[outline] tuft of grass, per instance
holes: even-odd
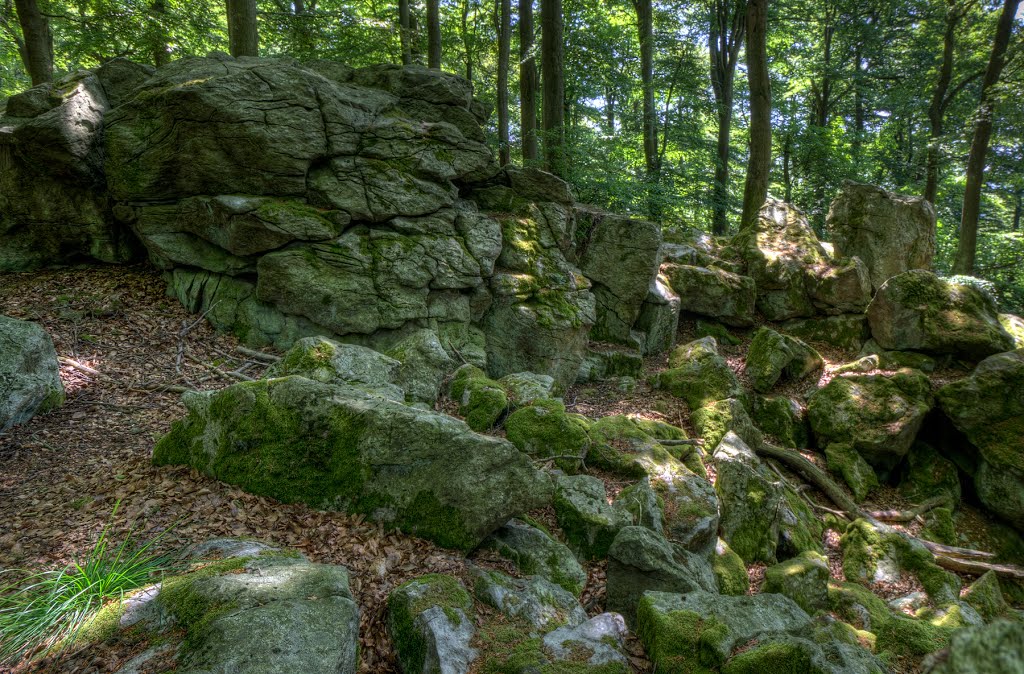
[[[110,520],[89,553],[63,569],[38,571],[6,570],[0,572],[24,577],[19,583],[0,586],[0,665],[13,665],[24,658],[41,656],[74,642],[81,630],[104,605],[114,600],[122,601],[125,594],[153,583],[154,577],[175,569],[172,557],[153,553],[154,546],[170,529],[139,545],[134,542],[131,530],[120,544],[115,545],[110,538]],[[120,506],[118,501],[111,515],[111,522]]]

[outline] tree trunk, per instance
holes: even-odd
[[[409,0],[399,0],[399,22],[401,53],[401,60],[403,65],[410,65],[412,61],[411,36],[411,17]]]
[[[49,28],[48,19],[41,13],[36,0],[15,0],[15,5],[24,40],[24,47],[22,54],[25,66],[33,86],[43,83],[52,81],[53,69],[52,35]]]
[[[497,97],[498,131],[499,153],[499,166],[506,166],[510,160],[509,123],[509,88],[508,84],[511,40],[511,0],[497,0],[499,16],[498,51]]]
[[[923,197],[934,205],[937,194],[939,154],[940,139],[944,130],[944,114],[946,106],[946,95],[952,79],[956,27],[961,14],[951,6],[947,10],[946,22],[943,39],[943,53],[938,78],[934,87],[928,113],[930,125],[930,139],[926,163],[926,183]]]
[[[750,96],[750,148],[741,222],[741,227],[747,227],[755,222],[759,211],[767,197],[771,159],[771,92],[766,49],[767,17],[767,0],[747,0],[747,37],[746,48],[748,77]]]
[[[1014,213],[1012,223],[1012,231],[1016,232],[1020,230],[1020,226],[1022,211],[1022,201],[1024,201],[1024,190],[1018,190],[1016,194]]]
[[[792,203],[792,181],[791,174],[792,152],[792,137],[791,132],[787,130],[784,140],[783,149],[783,170],[784,198],[786,203]]]
[[[465,74],[466,80],[470,83],[471,89],[473,84],[473,57],[474,51],[473,47],[474,39],[470,34],[469,29],[469,16],[471,0],[463,0],[461,15],[461,24],[463,45],[465,54]]]
[[[258,50],[257,5],[256,0],[227,0],[228,27],[229,39],[229,50],[232,56],[237,57],[247,56],[254,57],[258,56]]]
[[[532,52],[534,47],[533,0],[518,0],[520,47],[519,51],[520,63],[519,67],[520,81],[520,115],[522,154],[523,163],[534,162],[538,159],[537,116],[538,73],[535,59]]]
[[[649,179],[656,179],[658,171],[658,156],[656,118],[654,105],[653,57],[654,45],[652,0],[634,0],[634,7],[637,18],[640,45],[643,110],[642,133],[646,171]]]
[[[427,0],[428,55],[428,68],[440,70],[441,66],[441,38],[439,4],[439,0]]]
[[[744,40],[746,29],[746,9],[744,0],[715,0],[711,11],[709,36],[710,76],[715,99],[718,125],[716,160],[713,190],[713,207],[712,230],[715,235],[724,235],[728,228],[729,189],[728,184],[731,143],[731,124],[733,108],[734,77],[740,49]]]
[[[419,27],[417,17],[413,10],[413,6],[410,6],[409,23],[410,46],[411,56],[411,62],[417,64],[422,65],[422,48],[419,33]]]
[[[545,163],[547,170],[559,176],[565,176],[566,169],[564,121],[565,117],[564,64],[564,46],[563,42],[564,20],[561,0],[542,0],[541,12],[542,30],[542,115],[544,135],[544,147]]]
[[[953,268],[954,273],[969,275],[973,273],[976,251],[981,189],[984,176],[984,164],[992,129],[992,119],[995,101],[991,90],[998,81],[1005,63],[1005,57],[1013,27],[1014,17],[1021,0],[1004,0],[991,55],[983,80],[979,106],[967,166],[967,171],[958,249]]]
[[[164,23],[166,19],[166,5],[165,0],[153,0],[150,8],[150,12],[152,24],[152,59],[155,66],[160,67],[167,64],[170,59],[168,42],[168,38]]]

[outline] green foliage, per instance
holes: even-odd
[[[63,569],[28,572],[20,582],[0,588],[0,664],[13,664],[28,654],[42,655],[72,643],[84,633],[94,634],[97,622],[108,623],[100,613],[108,602],[117,601],[118,607],[111,615],[119,615],[119,605],[125,594],[154,582],[154,577],[173,568],[172,559],[152,551],[164,533],[140,545],[135,544],[130,531],[120,544],[114,545],[110,538],[109,522],[87,555]],[[111,519],[117,514],[116,504]]]

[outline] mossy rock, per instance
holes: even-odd
[[[730,333],[727,327],[717,322],[707,321],[698,319],[695,324],[694,331],[698,338],[703,337],[712,337],[719,343],[731,346],[736,346],[740,344],[741,340]]]
[[[669,364],[670,368],[656,377],[656,385],[685,400],[691,409],[696,409],[709,402],[732,398],[746,401],[746,395],[735,374],[724,359],[717,352],[717,344],[713,338],[707,337],[679,347],[670,355]]]
[[[842,314],[834,316],[815,317],[791,320],[781,324],[780,330],[784,333],[812,343],[823,344],[854,353],[860,350],[870,335],[866,317],[861,313],[855,314]]]
[[[936,507],[924,514],[925,525],[920,535],[923,539],[946,545],[956,545],[958,541],[952,510],[944,507]]]
[[[481,432],[491,429],[508,410],[509,401],[506,393],[501,384],[491,379],[480,369],[470,365],[463,365],[456,373],[450,385],[450,395],[459,405],[459,413],[464,416],[467,424],[475,431]]]
[[[840,475],[853,492],[854,500],[859,503],[863,501],[869,492],[879,486],[877,476],[869,464],[857,453],[852,444],[848,443],[830,443],[825,450],[825,454],[829,470]]]
[[[717,579],[719,588],[722,594],[737,596],[746,595],[749,589],[749,576],[742,558],[732,550],[724,540],[718,539],[714,554],[711,560],[713,571]]]
[[[533,404],[515,411],[505,419],[506,437],[521,451],[538,458],[554,457],[555,464],[565,472],[574,473],[580,471],[591,444],[588,432],[589,421],[579,415],[566,413],[564,404],[559,400],[538,400]]]
[[[554,502],[555,513],[570,545],[585,558],[604,558],[620,528],[632,525],[632,515],[626,510],[608,503],[604,483],[598,478],[587,475],[558,477]]]
[[[473,583],[473,594],[480,601],[496,609],[512,621],[525,621],[531,634],[546,632],[564,625],[576,626],[586,621],[586,614],[572,593],[557,585],[539,576],[515,578],[494,570],[471,566],[470,571]]]
[[[708,316],[728,325],[739,327],[752,326],[756,297],[756,287],[753,279],[718,267],[702,267],[673,264],[663,265],[662,270],[667,277],[672,288],[679,297],[681,310],[696,314]]]
[[[763,440],[763,435],[754,424],[750,418],[743,404],[738,399],[726,399],[707,403],[692,413],[690,419],[698,435],[704,440],[705,446],[712,447],[718,445],[728,432],[734,432],[747,443],[754,446],[759,445]]]
[[[746,373],[755,391],[763,393],[767,392],[781,380],[798,381],[824,366],[824,361],[818,353],[800,339],[779,333],[763,326],[755,333],[747,354],[745,365]]]
[[[960,474],[955,464],[941,455],[931,446],[923,442],[917,442],[912,447],[907,457],[907,469],[899,487],[902,494],[913,503],[922,503],[938,498],[943,505],[953,510],[959,507],[961,493]]]
[[[587,581],[587,575],[569,548],[544,531],[523,521],[514,519],[490,536],[484,545],[495,550],[502,556],[512,561],[523,575],[538,575],[560,586],[576,596],[580,595]]]
[[[976,610],[987,623],[1000,618],[1009,617],[1013,615],[1010,605],[1006,602],[1001,589],[1000,580],[995,571],[988,571],[972,583],[962,595],[962,599]]]
[[[296,376],[284,378],[240,383],[216,392],[189,394],[183,398],[190,415],[172,425],[171,431],[156,444],[153,461],[156,465],[184,464],[255,494],[273,497],[287,503],[303,502],[313,507],[368,514],[371,518],[450,547],[471,549],[517,513],[550,503],[551,481],[508,441],[474,434],[464,423],[433,411],[416,409],[345,386],[323,384]]]
[[[470,646],[475,630],[473,622],[473,599],[458,579],[444,574],[429,574],[406,582],[390,592],[387,601],[389,633],[403,671],[413,672],[441,671],[447,668],[467,668],[477,654]]]
[[[999,674],[1022,671],[1021,663],[1024,662],[1024,623],[1001,620],[986,627],[974,627],[959,631],[951,637],[949,650],[945,659],[939,661],[931,671],[935,674]]]
[[[996,305],[990,297],[973,287],[948,282],[925,270],[912,270],[890,278],[879,289],[867,310],[872,336],[884,349],[900,351],[919,351],[931,354],[950,354],[978,360],[1013,348],[1014,340],[1000,324]]]
[[[813,552],[805,552],[798,556],[770,567],[766,571],[762,592],[781,594],[788,597],[810,614],[827,609],[828,605],[827,587],[830,575],[827,559],[823,555]]]
[[[806,412],[795,399],[779,395],[771,396],[757,395],[752,398],[752,419],[757,428],[775,439],[785,447],[802,448],[808,447],[810,443],[810,432],[806,417]]]
[[[933,402],[930,383],[926,376],[915,370],[902,370],[888,375],[844,375],[834,378],[826,386],[809,395],[808,417],[819,446],[826,447],[831,443],[850,443],[859,454],[877,470],[886,472],[894,468],[910,449]]]

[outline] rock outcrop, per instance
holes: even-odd
[[[845,181],[839,193],[832,203],[826,221],[826,227],[831,234],[836,254],[845,257],[858,257],[865,263],[873,287],[876,291],[891,277],[913,269],[930,270],[936,247],[936,212],[931,203],[922,198],[896,194],[874,186]]]
[[[58,361],[52,340],[43,328],[37,324],[0,315],[0,433],[14,425],[26,422],[36,414],[47,412],[58,407],[64,402],[65,392],[60,378]]]

